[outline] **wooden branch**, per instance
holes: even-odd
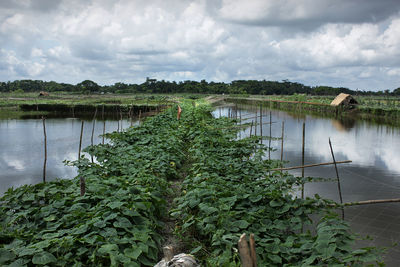
[[[310,165],[296,166],[284,168],[279,168],[271,169],[271,171],[280,171],[296,169],[312,167],[320,166],[329,165],[335,164],[334,162],[327,162],[327,163],[309,164]],[[349,160],[344,160],[346,161],[336,161],[336,164],[340,164],[345,163],[350,163],[353,161]]]
[[[238,248],[241,261],[242,265],[242,267],[253,267],[253,263],[249,248],[246,238],[246,234],[244,232],[240,237],[239,241],[238,242]]]

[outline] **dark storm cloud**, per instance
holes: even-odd
[[[244,1],[235,0],[231,1],[222,1],[228,4],[219,6],[219,12],[213,12],[226,21],[239,24],[259,26],[286,27],[291,27],[311,30],[328,23],[376,23],[387,19],[400,11],[400,2],[397,0],[351,0],[321,0],[317,1],[305,0],[264,1]]]

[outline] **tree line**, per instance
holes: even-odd
[[[281,81],[251,80],[235,80],[230,83],[218,82],[208,82],[202,79],[200,82],[187,80],[178,82],[172,81],[159,80],[147,78],[145,82],[141,84],[129,84],[118,82],[113,85],[99,85],[95,82],[90,80],[83,81],[75,85],[64,83],[58,83],[54,81],[30,80],[20,80],[5,82],[0,82],[0,92],[37,92],[41,91],[52,92],[63,91],[82,94],[103,93],[174,93],[225,94],[236,94],[243,95],[247,94],[270,95],[274,94],[279,95],[306,94],[315,95],[336,95],[340,93],[347,93],[355,95],[400,95],[400,87],[390,92],[389,90],[381,91],[369,91],[357,90],[357,91],[342,87],[318,86],[309,86],[299,83],[286,80]]]

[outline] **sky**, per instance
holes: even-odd
[[[117,82],[132,83],[143,83],[147,77],[168,81],[201,80],[223,82],[244,79],[299,82],[311,86],[323,85],[363,90],[392,90],[400,87],[400,0],[201,0],[197,1],[185,0],[0,0],[0,81],[10,81],[22,79],[29,79],[62,82],[75,84],[87,79],[92,80],[102,85],[110,85]]]

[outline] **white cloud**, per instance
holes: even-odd
[[[141,83],[148,75],[158,79],[177,80],[183,79],[229,81],[237,79],[264,79],[277,80],[288,79],[309,85],[322,84],[372,90],[398,87],[396,70],[400,68],[399,54],[400,48],[400,8],[394,0],[386,0],[378,5],[375,1],[365,0],[361,6],[360,1],[305,0],[265,1],[216,1],[202,0],[196,1],[126,0],[112,1],[108,0],[96,1],[55,1],[42,0],[13,3],[9,1],[0,5],[0,40],[2,44],[1,57],[7,60],[1,64],[0,80],[8,80],[26,78],[75,83],[90,78],[103,85],[121,81]]]

